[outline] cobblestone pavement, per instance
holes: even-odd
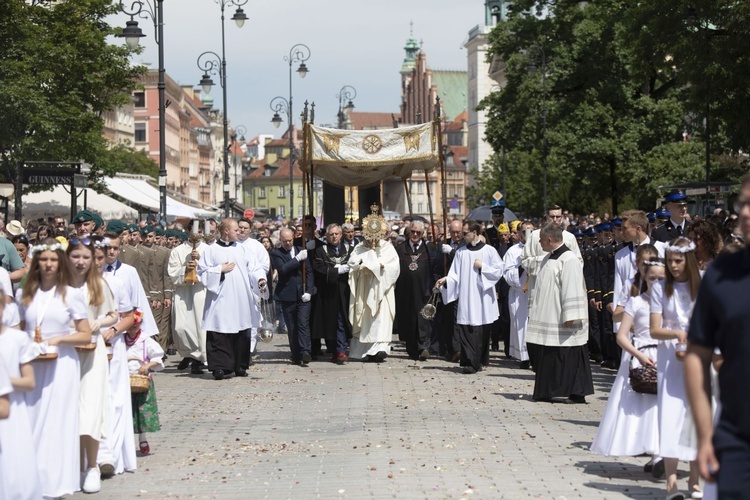
[[[269,498],[273,499],[400,498],[635,498],[663,496],[663,484],[641,471],[646,458],[606,458],[588,452],[615,373],[594,368],[595,394],[586,406],[532,402],[533,372],[519,369],[518,364],[493,353],[490,368],[475,375],[462,375],[457,365],[440,360],[409,361],[401,344],[396,344],[393,355],[383,364],[351,362],[341,367],[326,361],[312,362],[307,369],[287,363],[286,336],[278,335],[272,344],[259,344],[260,359],[250,370],[250,378],[214,381],[209,374],[198,376],[176,370],[177,357],[169,358],[166,370],[155,377],[162,430],[149,436],[152,454],[139,459],[139,470],[104,481],[101,495],[107,498]]]

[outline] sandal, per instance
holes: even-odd
[[[143,440],[144,441],[140,441],[139,445],[140,451],[143,455],[146,455],[150,453],[150,449],[149,445],[147,441]]]

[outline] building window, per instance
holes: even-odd
[[[280,217],[284,217],[285,213],[285,207],[284,205],[280,205],[279,208],[279,212],[278,212]]]
[[[278,197],[280,198],[284,198],[286,195],[285,190],[285,186],[281,185],[280,187],[279,185],[279,190]]]
[[[299,185],[301,186],[298,186],[297,195],[298,198],[302,198],[303,196],[303,185]]]
[[[266,192],[265,187],[259,187],[258,190],[259,194],[259,198],[265,198],[266,196]]]
[[[418,190],[416,190],[418,194],[422,194],[424,190],[424,183],[420,181],[418,181],[416,185],[417,189]],[[421,212],[421,209],[418,211]]]
[[[302,217],[303,215],[303,208],[302,206],[298,206],[298,217]]]
[[[145,92],[136,92],[133,94],[134,102],[134,107],[137,108],[144,108],[146,107],[145,98]]]
[[[417,206],[417,213],[423,213],[423,203],[418,203]]]
[[[135,142],[146,142],[147,138],[146,137],[146,123],[136,123],[134,131],[135,137],[134,135]]]

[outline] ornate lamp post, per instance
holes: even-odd
[[[198,69],[204,72],[200,84],[204,93],[209,94],[214,83],[210,76],[211,74],[218,75],[223,93],[223,132],[224,144],[223,153],[224,175],[224,214],[227,219],[230,215],[230,200],[229,163],[228,159],[229,147],[228,129],[227,86],[225,39],[225,7],[231,4],[238,8],[232,18],[240,29],[248,18],[241,7],[246,4],[248,0],[214,0],[221,8],[221,23],[222,53],[221,57],[212,51],[207,51],[201,54],[197,60]]]
[[[303,44],[296,44],[291,48],[288,56],[284,56],[284,60],[288,62],[289,68],[289,96],[288,100],[278,96],[273,99],[270,104],[271,109],[275,112],[271,121],[277,129],[283,121],[278,112],[286,112],[287,116],[289,144],[290,150],[289,199],[289,216],[290,220],[294,220],[294,172],[293,167],[297,155],[294,147],[293,126],[293,115],[292,68],[294,63],[300,63],[297,72],[301,78],[305,78],[309,70],[305,63],[310,57],[311,53],[309,47]]]
[[[160,221],[166,223],[167,211],[167,172],[166,168],[165,119],[166,102],[165,95],[165,77],[163,31],[163,0],[156,0],[152,2],[148,0],[138,0],[132,1],[129,8],[120,0],[121,10],[131,17],[119,37],[125,38],[127,46],[132,50],[136,49],[139,44],[139,39],[145,36],[134,17],[137,16],[143,19],[152,19],[155,31],[155,38],[158,48],[158,103],[159,125],[159,173],[158,182],[160,195],[159,216]]]
[[[247,133],[247,128],[243,125],[237,125],[234,129],[232,136],[232,150],[236,144],[238,139],[241,143],[245,143],[245,136]],[[238,194],[238,190],[242,183],[242,179],[237,180],[238,175],[237,168],[237,159],[235,154],[233,159],[235,178],[235,188],[234,197],[236,201],[240,202]],[[240,171],[244,172],[244,168]],[[240,160],[240,165],[242,162]]]
[[[348,115],[354,108],[353,99],[356,99],[357,93],[356,89],[353,87],[348,85],[344,85],[336,96],[338,100],[338,128],[343,129],[347,128],[347,121]]]

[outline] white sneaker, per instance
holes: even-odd
[[[100,471],[98,467],[94,467],[87,470],[82,489],[84,493],[98,493],[101,488],[101,476]]]

